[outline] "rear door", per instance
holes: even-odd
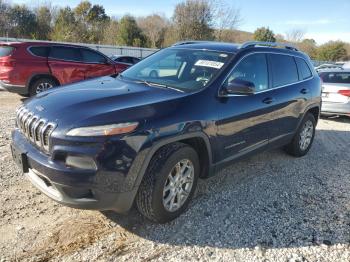
[[[322,94],[322,101],[325,103],[336,103],[334,104],[348,103],[350,95],[350,72],[324,72],[319,75],[323,79]]]
[[[88,68],[82,61],[82,58],[79,47],[56,46],[52,46],[50,52],[49,58],[48,59],[48,63],[52,74],[59,80],[60,84],[64,84],[81,81],[85,79],[85,73]]]
[[[299,76],[297,63],[301,63],[302,66],[306,65],[308,67],[304,60],[300,58],[295,58],[293,55],[272,53],[268,55],[270,72],[272,83],[272,91],[271,96],[273,99],[272,104],[274,113],[271,117],[271,125],[269,129],[269,143],[278,142],[282,143],[290,140],[291,136],[293,136],[298,124],[300,118],[306,106],[307,102],[311,95],[311,90],[308,89],[309,82],[312,78],[312,73],[308,68],[309,73],[305,74],[305,77]],[[301,59],[300,61],[295,59]]]
[[[84,48],[80,48],[83,61],[86,67],[85,78],[86,79],[109,75],[114,74],[116,73],[113,62],[111,61],[101,54],[90,49]]]

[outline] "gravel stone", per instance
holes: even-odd
[[[132,209],[128,215],[119,215],[112,212],[102,212],[78,210],[62,206],[54,202],[34,188],[20,172],[11,159],[10,147],[11,131],[14,125],[14,110],[21,102],[21,97],[2,91],[0,97],[0,233],[0,261],[146,261],[301,261],[350,261],[350,118],[327,118],[319,120],[314,144],[307,156],[300,158],[294,158],[277,149],[259,154],[229,166],[214,177],[199,181],[198,189],[188,211],[174,221],[160,225],[149,222]]]

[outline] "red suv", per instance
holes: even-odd
[[[41,42],[17,42],[15,43],[0,43],[0,87],[7,89],[8,91],[17,93],[23,95],[28,95],[32,96],[54,86],[66,84],[100,76],[109,75],[121,72],[125,69],[111,59],[99,52],[86,47],[72,45]]]

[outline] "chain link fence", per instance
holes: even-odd
[[[84,46],[97,50],[108,56],[117,55],[121,55],[132,56],[137,57],[142,59],[159,50],[157,49],[136,47],[122,46],[105,45],[93,44],[79,43],[61,42],[43,41],[24,39],[12,38],[0,37],[0,41],[7,42],[44,42],[51,43],[70,44]]]

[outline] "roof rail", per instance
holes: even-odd
[[[241,49],[255,47],[255,46],[268,47],[283,47],[283,48],[295,51],[299,51],[297,48],[292,45],[286,43],[272,42],[253,41],[252,41],[250,41],[243,43],[240,47]]]
[[[188,41],[181,41],[174,44],[171,46],[177,46],[189,44],[202,43],[206,43],[210,41],[200,41],[190,40]]]

